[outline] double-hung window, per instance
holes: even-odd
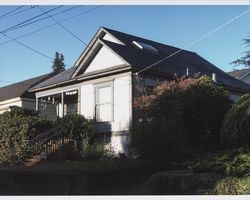
[[[101,84],[96,86],[96,121],[99,122],[109,122],[113,120],[113,93],[112,84],[110,81],[109,83]]]

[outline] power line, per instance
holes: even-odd
[[[25,6],[20,6],[16,8],[15,9],[4,14],[0,16],[0,18],[2,18],[9,15],[10,14],[22,8],[23,7]]]
[[[8,31],[12,31],[20,28],[25,27],[31,24],[35,24],[34,23],[50,18],[48,16],[46,17],[44,17],[40,19],[38,19],[34,21],[21,25],[17,27],[13,28],[10,30]],[[79,7],[81,6],[76,6],[71,8],[70,8],[59,12],[52,15],[50,16],[53,16],[67,12],[74,9],[78,7]]]
[[[13,38],[9,36],[5,33],[0,33],[3,35],[6,37],[7,37],[12,40],[24,47],[42,56],[48,59],[53,61],[53,59],[47,55],[38,51],[31,47]]]
[[[35,33],[51,27],[57,25],[57,23],[53,23],[53,24],[48,25],[35,30],[31,32],[29,32],[20,36],[16,37],[15,39],[19,39],[33,34]],[[96,7],[89,9],[77,14],[67,18],[63,20],[59,21],[60,23],[68,21],[72,19],[81,15],[86,14],[92,11],[101,7],[104,7],[102,6],[96,6]],[[0,45],[3,45],[11,42],[14,40],[8,40],[8,41],[0,43]],[[72,9],[76,8],[75,6],[74,8],[70,8]],[[66,10],[69,11],[69,9]]]
[[[27,8],[18,12],[12,14],[4,17],[0,18],[0,21],[10,17],[13,16],[14,16],[21,13],[25,12],[36,7],[37,6],[31,6]]]
[[[7,33],[9,31],[14,30],[18,28],[20,27],[18,26],[20,26],[27,23],[27,22],[32,21],[32,20],[37,18],[43,15],[45,15],[45,13],[41,13],[43,14],[40,14],[31,18],[28,19],[24,21],[13,26],[1,31],[0,33]],[[45,12],[48,13],[60,8],[61,7],[63,6],[58,6],[55,8],[51,9]]]
[[[162,59],[156,62],[141,70],[135,73],[135,75],[139,75],[142,72],[149,69],[166,60],[172,57],[188,48],[198,43],[204,39],[208,37],[218,31],[222,29],[226,26],[230,24],[241,17],[246,14],[250,11],[250,8],[249,8],[230,20],[216,28],[199,38],[193,41],[177,51]]]
[[[88,44],[86,43],[73,33],[67,28],[56,20],[55,18],[47,13],[46,14],[54,21],[62,28],[68,33],[79,41],[87,47],[88,47]],[[100,55],[102,58],[112,64],[115,64],[112,62],[108,59],[101,55]],[[39,5],[38,7],[41,11],[45,13],[45,12]],[[89,49],[93,52],[96,52],[95,49],[91,48]]]
[[[47,17],[49,17],[54,21],[62,28],[71,35],[82,43],[87,46],[87,44],[77,36],[68,29],[63,25],[57,21],[54,17],[45,12],[39,5],[38,8],[45,14],[49,16]]]

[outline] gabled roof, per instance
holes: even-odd
[[[235,70],[227,73],[229,74],[229,75],[238,79],[240,79],[244,77],[245,76],[250,73],[250,68],[245,68],[247,69]]]
[[[95,55],[97,51],[93,48],[99,45],[104,45],[107,47],[128,63],[133,72],[138,72],[178,51],[180,52],[169,58],[155,65],[152,68],[145,70],[150,73],[154,72],[171,75],[175,73],[180,76],[185,75],[188,67],[190,75],[197,73],[210,76],[215,72],[217,83],[229,88],[242,91],[250,91],[250,86],[232,77],[215,66],[194,52],[184,50],[168,45],[163,44],[125,33],[113,30],[103,27],[101,27],[93,38],[88,46],[75,63],[75,67],[63,72],[52,78],[32,88],[33,89],[44,89],[75,80],[80,77],[84,76],[84,71],[86,67],[87,60],[89,55]],[[144,46],[151,46],[151,49],[156,49],[156,52],[149,51],[139,48],[134,44],[144,44]],[[109,34],[115,41],[105,39],[105,34]],[[113,70],[121,66],[116,66],[105,70]],[[101,71],[94,72],[97,74],[103,73]]]
[[[29,88],[53,76],[54,74],[55,73],[51,73],[47,74],[33,78],[20,82],[5,86],[0,88],[0,102],[11,99],[19,97],[26,98],[35,98],[35,94],[33,93],[28,92]]]
[[[163,44],[153,41],[142,38],[117,31],[105,28],[107,32],[108,32],[114,36],[123,43],[126,45],[121,45],[107,41],[102,41],[128,62],[135,70],[139,71],[155,63],[180,50],[180,49],[175,47]],[[185,75],[188,67],[190,75],[201,72],[201,74],[210,76],[215,72],[217,83],[233,89],[246,91],[250,91],[250,86],[247,84],[230,76],[229,75],[194,52],[183,50],[180,52],[149,69],[145,71],[155,71],[161,73],[169,73],[171,74],[176,73],[180,76]],[[133,43],[133,41],[136,41],[151,45],[158,50],[158,54],[147,52],[149,51],[138,50]]]

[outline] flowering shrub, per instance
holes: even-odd
[[[134,106],[137,112],[138,121],[135,124],[132,137],[133,144],[146,156],[153,158],[164,159],[169,159],[173,156],[182,159],[184,154],[191,153],[195,151],[208,151],[219,148],[219,132],[222,121],[225,114],[230,107],[232,102],[229,100],[227,91],[221,87],[215,85],[209,77],[205,76],[198,79],[183,77],[177,82],[173,81],[165,82],[154,88],[152,93],[148,95],[144,95],[134,100]]]

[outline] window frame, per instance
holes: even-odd
[[[100,84],[95,84],[95,122],[98,123],[113,122],[114,120],[114,85],[113,81],[107,81],[109,82],[98,83]],[[104,88],[106,87],[110,87],[111,89],[111,101],[107,103],[108,102],[103,103],[99,103],[99,89]],[[102,121],[99,119],[100,113],[100,109],[99,109],[101,105],[110,105],[111,107],[111,117],[110,121]]]

